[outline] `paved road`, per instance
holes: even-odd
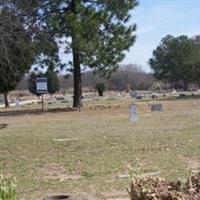
[[[41,100],[25,100],[27,101],[22,101],[18,103],[12,103],[11,102],[10,107],[15,107],[23,105],[26,105],[32,103],[36,103],[40,101]],[[6,106],[4,104],[0,104],[0,108],[2,108]]]

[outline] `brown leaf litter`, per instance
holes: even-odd
[[[196,175],[191,177],[190,177],[186,183],[183,183],[179,181],[175,182],[169,182],[159,178],[147,177],[136,177],[132,182],[128,191],[130,196],[130,200],[200,200],[200,173]]]

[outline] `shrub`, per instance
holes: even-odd
[[[95,87],[95,88],[97,91],[99,95],[99,96],[103,96],[103,92],[105,91],[105,87],[104,83],[97,83]]]
[[[7,178],[2,175],[0,175],[0,200],[16,200],[16,179],[11,178]]]

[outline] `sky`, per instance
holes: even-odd
[[[131,23],[137,23],[136,40],[134,45],[126,55],[126,56],[122,63],[127,64],[131,63],[140,65],[144,71],[150,72],[150,68],[148,64],[149,57],[151,58],[153,50],[158,46],[161,39],[168,34],[175,36],[184,35],[182,34],[192,37],[200,33],[200,0],[139,0],[139,5],[130,13],[132,14]]]

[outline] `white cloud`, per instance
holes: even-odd
[[[155,30],[156,28],[153,26],[149,26],[142,28],[138,27],[137,32],[136,30],[136,34],[142,34],[150,32]]]

